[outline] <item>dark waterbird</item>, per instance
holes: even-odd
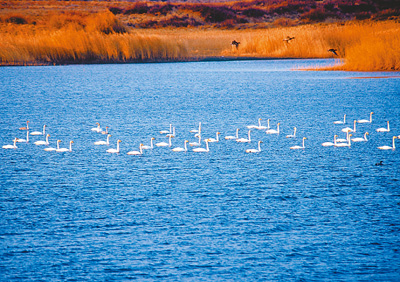
[[[236,47],[236,49],[238,49],[240,42],[239,42],[235,40],[233,40],[231,44],[231,45]]]
[[[338,56],[337,51],[336,53],[337,49],[334,49],[332,48],[328,50],[328,52],[332,52],[334,55]]]
[[[381,160],[380,162],[375,164],[375,166],[382,166],[383,165],[383,161]]]
[[[291,39],[292,40],[296,38],[294,37],[287,36],[285,39],[282,40],[287,42],[285,43],[290,43]]]

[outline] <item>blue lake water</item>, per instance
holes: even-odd
[[[149,64],[85,65],[34,67],[0,67],[0,146],[11,144],[14,137],[25,138],[25,131],[17,130],[29,121],[31,130],[40,131],[46,123],[52,148],[61,139],[60,147],[66,147],[73,140],[72,153],[47,152],[32,143],[45,138],[31,135],[29,144],[17,143],[18,149],[0,149],[0,281],[125,281],[129,280],[172,281],[400,281],[400,140],[396,150],[378,150],[377,146],[392,145],[392,137],[400,134],[400,73],[381,73],[298,71],[302,67],[332,64],[330,60],[241,61]],[[169,129],[170,124],[176,127],[176,137],[172,139],[172,147],[182,147],[184,140],[197,141],[190,130],[198,127],[201,121],[203,138],[214,137],[217,131],[221,132],[222,141],[210,144],[209,153],[175,153],[169,147],[146,150],[142,156],[128,156],[127,151],[138,150],[140,142],[148,146],[152,136],[159,142],[168,140],[158,131]],[[323,142],[332,141],[335,134],[344,139],[343,127],[353,125],[353,120],[368,119],[370,111],[374,111],[372,123],[358,124],[353,137],[361,137],[369,131],[369,141],[351,144],[350,148],[322,147]],[[268,118],[273,129],[280,123],[280,135],[267,135],[264,130],[252,130],[252,142],[243,144],[223,138],[239,129],[239,137],[247,137],[247,125],[256,124],[259,117],[266,126]],[[109,146],[94,146],[94,141],[105,140],[107,136],[91,131],[97,121],[112,134]],[[247,154],[244,149],[257,148],[258,140],[263,141],[260,154]],[[118,138],[122,141],[120,154],[105,153],[107,148],[116,148]],[[390,120],[390,133],[377,133],[376,128],[385,127]],[[347,125],[334,125],[333,121],[342,119],[345,113],[347,117]],[[289,150],[291,146],[300,145],[305,136],[305,149]],[[297,138],[284,138],[293,131],[297,127]]]

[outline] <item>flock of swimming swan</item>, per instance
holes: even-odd
[[[45,146],[44,151],[67,152],[71,152],[73,141],[69,141],[69,148],[60,148],[61,139],[56,141],[56,148],[49,147],[49,140],[50,134],[46,134],[46,125],[44,125],[42,131],[37,131],[29,132],[29,120],[26,126],[18,129],[22,130],[26,130],[26,139],[14,138],[13,145],[5,145],[1,147],[4,149],[17,149],[16,143],[29,143],[29,135],[36,136],[45,136],[45,140],[35,141],[34,144],[38,146]],[[372,118],[373,112],[371,112],[368,119],[353,120],[353,128],[347,127],[340,130],[346,134],[346,138],[338,138],[339,136],[335,134],[332,142],[323,142],[322,146],[327,147],[331,146],[338,147],[350,147],[352,142],[367,142],[368,131],[364,133],[363,137],[351,138],[356,131],[356,124],[372,123]],[[220,142],[219,138],[220,132],[216,132],[215,138],[208,138],[204,139],[205,147],[201,147],[202,143],[202,127],[200,122],[198,128],[190,130],[190,134],[191,132],[198,141],[192,142],[185,140],[182,147],[175,147],[171,149],[174,152],[188,152],[188,145],[194,148],[190,151],[197,152],[210,152],[209,143]],[[265,130],[265,134],[280,134],[280,123],[277,123],[276,129],[270,129],[270,119],[267,120],[267,126],[261,124],[261,118],[258,118],[258,125],[250,125],[246,126],[248,130],[247,138],[239,138],[239,128],[236,129],[236,135],[228,136],[223,137],[226,140],[233,140],[239,143],[251,143],[251,130]],[[163,130],[158,133],[168,138],[168,142],[161,142],[153,144],[154,136],[150,140],[150,145],[146,145],[140,144],[139,150],[133,150],[126,153],[129,155],[143,155],[144,151],[158,147],[172,147],[171,138],[176,137],[175,128],[170,124],[169,130]],[[108,126],[104,131],[98,122],[97,126],[91,129],[92,132],[102,134],[107,136],[105,142],[104,140],[93,142],[97,146],[110,144],[109,140],[111,136],[108,131]],[[392,137],[392,146],[379,146],[378,149],[383,150],[395,150],[395,139],[400,139],[400,135]],[[245,153],[260,153],[262,140],[258,142],[257,148],[246,149]],[[116,148],[111,148],[106,150],[107,153],[120,153],[120,146],[121,140],[117,140],[117,144]],[[305,149],[305,143],[306,137],[302,137],[302,146],[297,145],[289,148],[293,150],[300,149]],[[389,120],[386,127],[376,129],[377,132],[390,132]],[[332,122],[337,125],[342,125],[346,124],[346,114],[342,120]],[[286,138],[295,138],[297,129],[295,126],[292,134],[286,136]]]

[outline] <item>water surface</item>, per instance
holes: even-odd
[[[400,73],[380,73],[297,71],[301,67],[328,64],[329,60],[274,60],[148,64],[90,65],[0,68],[0,113],[1,145],[12,144],[13,137],[25,138],[25,132],[18,130],[29,119],[31,129],[40,131],[46,123],[52,147],[59,138],[63,148],[73,139],[73,151],[69,153],[46,152],[32,142],[45,138],[31,135],[29,144],[18,144],[18,150],[0,150],[0,281],[38,280],[115,281],[137,280],[208,281],[225,280],[244,281],[399,281],[400,277],[399,229],[400,187],[399,150],[380,151],[376,147],[391,144],[392,137],[400,134]],[[210,145],[210,153],[174,153],[168,148],[147,149],[143,156],[127,156],[127,151],[138,150],[140,142],[149,145],[151,136],[159,142],[168,140],[158,131],[169,129],[170,124],[176,127],[176,136],[172,141],[173,147],[182,147],[184,140],[197,141],[190,131],[202,123],[202,137],[234,135],[237,127],[241,138],[247,136],[247,125],[256,124],[259,117],[266,126],[268,118],[273,129],[280,123],[280,135],[267,135],[264,131],[252,130],[252,143],[242,144],[225,140]],[[369,142],[352,144],[350,148],[324,148],[320,143],[333,140],[333,135],[345,136],[341,129],[358,119],[367,119],[373,110],[372,124],[358,124],[353,137],[361,137],[368,130]],[[93,142],[107,138],[91,131],[97,121],[112,134],[110,146],[94,146]],[[117,139],[121,140],[121,154],[107,154],[106,148],[115,148]],[[259,140],[263,141],[260,154],[246,154],[245,149],[256,148]],[[290,146],[301,145],[302,136],[307,137],[304,150],[290,150]],[[376,128],[384,127],[389,119],[391,130],[387,133],[377,133]],[[334,125],[333,121],[342,119],[345,113],[348,121],[346,125]],[[297,138],[285,138],[297,126]]]

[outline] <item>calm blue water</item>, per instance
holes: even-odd
[[[400,135],[400,82],[399,73],[309,72],[292,70],[311,65],[323,65],[332,61],[287,60],[283,61],[246,61],[146,64],[50,66],[46,67],[0,67],[0,145],[12,144],[14,137],[25,138],[25,132],[18,130],[29,119],[31,129],[40,131],[45,123],[53,148],[57,139],[62,140],[61,147],[68,147],[69,139],[75,142],[71,153],[46,152],[32,142],[45,138],[32,135],[29,144],[18,143],[15,150],[0,149],[0,281],[126,281],[130,280],[169,281],[400,281],[400,140],[397,150],[381,151],[378,146],[391,145],[392,136]],[[174,124],[177,136],[172,140],[173,147],[182,147],[184,140],[197,141],[189,131],[202,122],[202,136],[213,138],[218,130],[222,136],[233,135],[238,127],[240,137],[247,137],[247,125],[256,124],[259,117],[264,125],[269,118],[273,129],[280,122],[281,135],[267,135],[264,131],[252,130],[252,143],[242,144],[225,140],[210,145],[210,153],[174,153],[168,148],[147,149],[143,156],[127,156],[127,151],[138,150],[140,142],[149,145],[152,136],[156,142],[167,141],[159,132]],[[361,137],[368,130],[369,142],[352,144],[351,148],[322,147],[321,142],[332,141],[334,133],[344,138],[343,125],[332,124],[346,113],[349,127],[354,119],[368,119],[370,111],[374,112],[372,124],[359,124],[353,137]],[[91,131],[97,121],[111,132],[110,146],[94,146],[93,142],[107,138]],[[117,139],[121,140],[121,154],[107,154],[105,149],[116,148]],[[260,154],[246,154],[245,149],[256,148],[259,140],[263,141]],[[304,150],[290,150],[289,146],[300,145],[303,136],[307,137]],[[376,128],[385,127],[388,119],[391,127],[390,133],[377,133]],[[294,125],[298,128],[296,139],[284,138],[292,133]],[[383,166],[374,166],[382,160]]]

